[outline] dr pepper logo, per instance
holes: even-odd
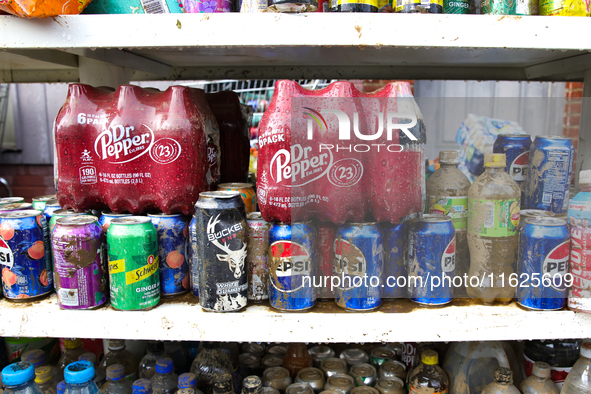
[[[101,160],[108,160],[113,164],[120,164],[132,161],[149,152],[154,142],[154,133],[149,127],[143,124],[137,129],[133,126],[124,126],[119,124],[110,126],[96,137],[94,147],[96,153]]]

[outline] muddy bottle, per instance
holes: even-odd
[[[53,375],[52,370],[50,366],[44,366],[35,368],[35,381],[38,385],[43,394],[57,394],[57,384],[58,382],[53,379]]]
[[[207,394],[211,394],[214,384],[214,377],[224,374],[229,374],[233,380],[234,370],[231,361],[227,354],[216,346],[213,342],[202,342],[202,349],[193,361],[190,372],[196,375],[197,381],[197,388]],[[225,389],[220,386],[220,390]]]
[[[38,386],[35,382],[35,373],[33,365],[27,362],[20,362],[14,363],[7,366],[2,370],[2,384],[4,388],[4,392],[7,394],[42,394]]]
[[[519,390],[513,384],[513,374],[510,368],[499,367],[495,372],[495,381],[486,386],[482,392],[482,394],[521,394]]]
[[[100,388],[101,394],[132,394],[132,383],[130,380],[126,379],[124,366],[120,364],[114,364],[107,367],[106,372],[106,376],[107,380],[105,384]]]
[[[586,342],[582,344],[579,359],[572,368],[565,380],[560,393],[563,394],[591,394],[591,381],[589,377],[591,376],[591,342]]]
[[[292,379],[296,379],[297,374],[301,369],[311,367],[313,366],[313,361],[311,357],[305,344],[301,343],[294,343],[289,346],[285,355],[283,359],[283,367],[287,369],[290,372]]]
[[[448,391],[449,383],[448,376],[438,364],[438,354],[433,350],[425,350],[421,356],[421,364],[414,369],[409,375],[408,380],[409,393],[413,394],[417,393],[424,394],[443,394]]]
[[[243,381],[243,386],[241,394],[263,394],[263,388],[261,379],[257,375],[252,375],[246,377]]]
[[[78,361],[79,356],[87,352],[83,347],[83,342],[79,339],[65,339],[64,341],[65,349],[60,359],[59,359],[57,367],[58,367],[60,371],[62,376],[66,366],[74,362]]]
[[[78,360],[81,361],[88,361],[92,363],[94,367],[95,371],[95,375],[94,380],[98,387],[101,387],[106,381],[106,371],[101,367],[97,365],[97,359],[95,354],[91,352],[88,352],[81,355]]]
[[[461,170],[458,169],[459,161],[459,153],[456,151],[441,151],[439,154],[439,162],[441,166],[435,173],[430,176],[426,183],[427,201],[427,213],[436,214],[450,217],[454,226],[456,234],[456,246],[455,275],[463,277],[469,270],[470,261],[467,239],[468,192],[471,183]],[[463,287],[454,287],[454,296],[465,296],[465,288]]]
[[[36,369],[43,366],[50,366],[52,370],[54,380],[58,382],[63,379],[63,373],[59,371],[56,367],[49,364],[47,356],[45,352],[41,349],[34,349],[29,351],[22,353],[21,357],[21,361],[25,361],[31,363],[34,367]]]
[[[233,385],[234,376],[229,373],[221,373],[214,376],[212,389],[211,394],[234,394],[234,383]]]
[[[468,198],[468,242],[471,262],[468,277],[467,293],[469,297],[482,300],[486,304],[492,304],[495,300],[508,304],[514,296],[514,289],[510,284],[511,275],[515,274],[516,257],[519,234],[518,230],[520,211],[520,189],[516,182],[504,171],[506,158],[504,154],[486,154],[485,159],[485,172],[479,176],[469,189]],[[477,277],[477,281],[472,278]]]
[[[550,365],[544,362],[535,362],[532,369],[532,375],[522,382],[520,389],[523,394],[559,394],[560,390],[552,380],[550,379],[551,371]]]
[[[151,382],[149,379],[141,378],[139,379],[134,381],[132,385],[132,394],[151,394],[152,392],[152,387]]]
[[[148,343],[146,355],[142,359],[138,367],[138,372],[139,378],[151,379],[155,375],[156,371],[156,364],[157,360],[165,356],[165,351],[163,343],[158,341],[149,341]]]
[[[151,378],[152,390],[154,394],[172,394],[177,391],[178,376],[174,373],[173,368],[173,364],[172,359],[168,358],[160,358],[156,363],[155,369],[156,374]]]
[[[110,366],[116,364],[122,364],[125,370],[125,378],[131,382],[136,379],[138,367],[138,362],[135,356],[130,352],[125,349],[125,340],[115,340],[111,339],[108,346],[109,352],[104,357],[100,364],[101,367],[106,369]]]

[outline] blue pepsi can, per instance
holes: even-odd
[[[529,171],[526,183],[525,200],[525,209],[535,209],[549,211],[559,214],[567,213],[569,201],[569,188],[572,177],[574,158],[574,146],[571,138],[556,136],[543,136],[535,138],[530,151]]]
[[[270,306],[281,311],[302,311],[313,307],[316,303],[316,293],[312,282],[315,272],[317,232],[314,226],[308,222],[303,223],[283,224],[275,223],[271,224],[269,232],[269,243],[268,258],[270,282],[269,291],[269,298]]]
[[[190,289],[190,283],[189,266],[186,257],[186,244],[188,236],[189,226],[189,218],[181,214],[173,214],[169,215],[161,213],[147,214],[157,231],[158,252],[160,260],[160,287],[162,296],[172,296],[185,293]]]
[[[59,204],[57,199],[53,199],[48,201],[47,201],[44,209],[43,210],[43,214],[47,224],[50,220],[53,215],[53,213],[61,208]]]
[[[338,278],[340,283],[335,290],[335,301],[338,306],[345,309],[355,311],[368,311],[379,307],[382,303],[381,292],[383,278],[384,262],[383,236],[377,223],[346,223],[337,229],[334,245],[335,254],[334,263],[334,273]]]
[[[526,308],[534,310],[558,310],[565,306],[568,291],[565,281],[565,277],[569,269],[570,247],[570,234],[565,220],[551,217],[537,217],[535,218],[527,218],[524,225],[520,231],[519,257],[517,266],[518,284],[516,295],[518,303]]]
[[[522,191],[522,204],[524,203],[525,187],[525,182],[527,178],[531,143],[531,136],[523,134],[517,135],[504,134],[498,136],[493,146],[493,153],[501,153],[506,155],[506,167],[505,171],[511,176],[513,180],[517,182]]]
[[[191,291],[195,296],[199,297],[199,267],[198,263],[197,242],[197,235],[196,220],[194,216],[190,222],[189,227],[189,236],[187,248],[187,254],[190,267],[191,287]]]
[[[407,298],[407,271],[404,258],[406,249],[409,222],[405,222],[398,224],[392,224],[387,222],[381,224],[381,227],[384,240],[384,274],[383,272],[384,285],[382,293],[382,298]]]
[[[426,305],[441,305],[451,302],[453,291],[453,284],[455,265],[455,229],[450,217],[444,217],[436,215],[424,215],[420,221],[410,224],[410,228],[407,249],[408,282],[410,299],[415,302]]]
[[[48,227],[44,215],[38,210],[24,210],[0,214],[0,265],[2,265],[2,283],[3,293],[6,298],[15,301],[27,301],[42,297],[53,291],[53,271],[51,259]]]

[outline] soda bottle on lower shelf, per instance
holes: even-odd
[[[165,356],[164,343],[157,341],[149,341],[147,347],[147,351],[145,356],[141,360],[138,368],[138,372],[139,378],[151,379],[155,375],[156,371],[156,364],[157,360]]]
[[[582,344],[579,359],[572,368],[564,383],[560,394],[591,394],[591,381],[589,377],[591,376],[591,342],[586,342]]]
[[[515,293],[514,289],[510,284],[510,279],[515,271],[519,234],[518,229],[520,210],[520,200],[521,190],[517,184],[505,170],[505,164],[506,158],[504,154],[486,154],[485,159],[485,172],[479,176],[469,189],[468,198],[468,242],[470,253],[470,266],[467,293],[469,297],[482,300],[486,304],[492,304],[496,300],[505,303],[510,303]],[[478,283],[472,281],[472,277],[478,277]]]
[[[124,366],[120,364],[114,364],[107,367],[106,372],[106,383],[102,386],[100,390],[102,394],[132,394],[132,383],[130,380],[126,379]]]
[[[513,384],[513,373],[511,369],[502,367],[499,367],[495,372],[495,381],[486,386],[482,392],[482,394],[520,394],[520,391]]]
[[[287,369],[290,372],[292,380],[296,378],[297,374],[301,369],[311,367],[313,366],[313,361],[311,357],[305,344],[301,343],[294,343],[289,346],[285,355],[283,359],[283,367]]]
[[[152,390],[154,394],[174,394],[177,390],[178,376],[174,373],[173,368],[173,363],[172,359],[168,358],[161,358],[156,362],[155,371],[155,375],[151,379],[152,386]]]
[[[421,356],[421,364],[414,369],[410,374],[408,378],[409,394],[442,394],[447,393],[449,385],[449,379],[447,375],[438,364],[438,355],[436,351],[432,350],[425,350]]]
[[[532,373],[527,379],[523,381],[520,387],[522,394],[559,394],[560,390],[550,378],[551,373],[551,369],[549,364],[542,362],[535,362],[533,366]]]
[[[455,276],[463,276],[468,273],[470,266],[470,260],[467,239],[468,191],[471,185],[471,183],[464,173],[458,169],[459,161],[459,153],[456,151],[441,151],[439,154],[439,162],[441,166],[438,170],[429,177],[426,183],[427,199],[428,203],[427,208],[428,213],[451,217],[455,229],[456,239],[455,270],[454,271]],[[454,292],[458,292],[458,296],[465,296],[465,287],[454,288]]]
[[[88,352],[81,355],[78,360],[81,361],[88,361],[92,363],[94,367],[95,371],[95,375],[94,380],[98,387],[101,387],[106,381],[106,373],[103,367],[97,366],[97,362],[96,353]]]
[[[99,389],[94,381],[95,369],[91,362],[87,361],[77,361],[70,364],[64,369],[65,389],[64,393],[71,394],[100,394]]]
[[[2,370],[2,382],[5,388],[4,393],[7,394],[42,394],[35,380],[35,373],[33,365],[30,363],[21,361],[21,362],[14,363],[7,366]]]
[[[124,367],[125,373],[125,378],[131,382],[134,381],[137,375],[138,366],[138,362],[135,356],[130,352],[125,349],[126,345],[124,340],[118,340],[112,339],[108,341],[108,346],[109,352],[104,357],[100,364],[101,367],[106,369],[110,366],[116,364],[120,364]]]
[[[233,379],[234,371],[230,357],[213,342],[202,342],[202,349],[195,358],[192,364],[190,372],[196,375],[197,381],[197,387],[206,394],[211,394],[214,384],[214,380],[217,376],[228,373]]]
[[[151,381],[145,378],[141,378],[133,382],[132,387],[132,394],[151,394],[152,392],[152,388]]]
[[[57,365],[62,375],[66,366],[74,362],[78,361],[79,356],[87,352],[83,347],[83,342],[79,339],[71,338],[73,339],[66,338],[64,341],[65,349]]]
[[[38,385],[43,394],[57,394],[57,384],[58,382],[54,380],[54,377],[50,366],[42,366],[35,369],[35,381]]]

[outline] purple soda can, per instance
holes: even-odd
[[[0,265],[2,272],[2,286],[5,298],[14,301],[27,301],[42,297],[53,291],[53,279],[48,228],[44,216],[39,210],[21,210],[0,214]]]
[[[106,271],[102,256],[105,237],[96,217],[89,215],[85,216],[68,216],[57,219],[52,235],[52,245],[55,269],[55,285],[59,306],[63,309],[95,309],[106,303],[108,289]]]
[[[158,249],[160,261],[160,285],[161,295],[165,297],[186,293],[190,287],[190,280],[188,260],[186,254],[186,246],[189,228],[189,218],[181,214],[173,214],[169,215],[161,213],[149,214],[148,215],[157,231]]]

